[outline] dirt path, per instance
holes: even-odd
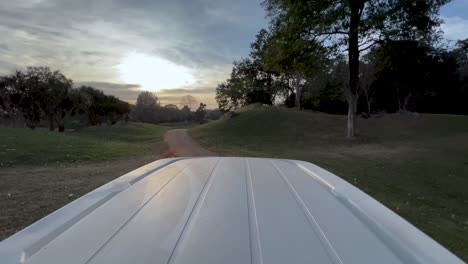
[[[166,132],[164,139],[167,143],[169,147],[169,151],[173,156],[182,157],[210,156],[219,156],[215,153],[207,150],[200,145],[194,140],[191,137],[188,133],[187,129],[173,129]]]

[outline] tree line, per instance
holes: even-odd
[[[185,122],[194,122],[203,123],[208,119],[212,120],[217,119],[221,116],[221,112],[218,110],[206,110],[206,104],[199,102],[198,107],[195,111],[191,110],[196,106],[198,102],[195,97],[188,95],[181,97],[180,104],[181,108],[174,104],[169,104],[162,106],[158,97],[155,92],[145,91],[139,94],[135,105],[131,115],[132,120],[139,122],[151,123],[156,124],[162,123]]]
[[[101,91],[92,87],[86,86],[82,86],[78,88],[73,88],[73,81],[57,70],[53,71],[48,67],[28,67],[25,71],[17,70],[11,74],[4,76],[0,76],[0,120],[4,123],[24,123],[29,129],[34,129],[42,123],[46,123],[50,131],[54,131],[57,126],[59,132],[64,132],[66,121],[73,117],[80,117],[87,125],[97,125],[103,123],[107,123],[114,124],[121,119],[128,120],[128,116],[130,112],[130,105],[126,102],[120,100],[114,96],[105,94]]]
[[[355,121],[358,113],[366,117],[376,112],[383,111],[387,112],[408,111],[436,113],[468,114],[468,39],[459,41],[454,44],[444,45],[439,27],[442,22],[438,16],[439,9],[450,0],[342,0],[338,1],[324,0],[312,1],[264,0],[262,4],[270,20],[269,27],[258,32],[248,57],[235,61],[229,78],[217,86],[216,99],[221,110],[228,110],[252,103],[280,104],[301,109],[310,109],[337,114],[348,114],[348,137],[356,136]]]

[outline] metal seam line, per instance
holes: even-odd
[[[302,210],[312,228],[318,235],[322,244],[327,250],[327,252],[333,262],[339,264],[343,264],[343,263],[330,241],[328,239],[318,223],[300,196],[287,178],[283,172],[274,161],[270,161],[279,173],[281,177],[288,187],[289,190]]]
[[[104,244],[84,263],[87,264],[105,247],[122,229],[140,212],[157,194],[164,188],[174,179],[179,175],[189,166],[195,162],[193,161],[192,161],[181,169],[170,179],[157,191],[128,219]]]

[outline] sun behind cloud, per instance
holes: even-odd
[[[191,69],[174,63],[159,57],[149,55],[141,53],[133,52],[123,58],[120,64],[116,66],[119,72],[121,81],[128,83],[141,85],[144,90],[154,91],[158,91],[162,89],[169,89],[185,87],[194,84],[196,81]]]

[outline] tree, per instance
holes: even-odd
[[[462,86],[466,86],[467,91],[468,89],[468,38],[466,39],[457,41],[455,49],[451,52],[457,63],[458,67],[457,71],[459,75],[460,81],[463,82]]]
[[[251,72],[257,76],[253,76],[257,83],[257,89],[253,92],[253,96],[259,98],[264,98],[257,102],[271,105],[270,101],[274,102],[277,95],[282,93],[287,94],[290,88],[288,85],[284,85],[285,81],[284,74],[278,70],[279,68],[273,66],[270,61],[271,57],[274,56],[274,40],[271,32],[263,28],[257,33],[255,41],[250,44],[251,50],[249,54],[249,60],[251,60],[250,67],[255,70]],[[267,95],[270,98],[266,98]]]
[[[231,85],[229,82],[225,81],[226,82],[219,83],[216,88],[216,93],[215,98],[218,104],[218,108],[222,110],[223,111],[229,111],[233,108],[235,108],[238,106],[237,101],[237,97],[233,96],[233,90]]]
[[[245,59],[242,61],[234,61],[234,65],[229,79],[222,83],[218,84],[216,91],[216,100],[218,103],[220,109],[224,111],[228,111],[245,105],[247,100],[247,94],[250,89],[253,85],[253,75],[244,73],[253,72],[249,70],[250,61]]]
[[[81,111],[86,111],[88,100],[87,96],[78,89],[70,89],[66,97],[62,99],[60,103],[55,108],[54,120],[58,126],[59,132],[65,132],[65,121],[74,115],[79,113]]]
[[[182,97],[181,100],[180,105],[181,103],[182,107],[184,106],[188,106],[190,110],[195,106],[197,102],[196,98],[190,95],[186,95]]]
[[[134,109],[132,113],[132,119],[136,121],[148,123],[154,123],[154,124],[166,122],[175,122],[188,121],[192,119],[192,113],[188,105],[184,105],[180,110],[175,104],[169,104],[162,107],[158,104],[154,104],[154,99],[149,101],[153,101],[153,103],[145,104],[142,103],[143,100],[137,100],[137,104]],[[139,95],[139,97],[148,97],[146,91],[143,95]],[[153,94],[153,97],[157,97],[157,96]]]
[[[39,123],[41,119],[41,115],[47,116],[49,124],[49,129],[53,132],[55,123],[61,107],[68,98],[73,84],[71,80],[67,78],[59,71],[52,71],[47,67],[28,67],[25,73],[18,71],[4,79],[4,90],[9,93],[10,103],[10,107],[16,108],[21,111],[26,122],[27,127],[34,129]],[[62,115],[62,119],[66,118],[69,115]],[[12,112],[11,108],[8,112]]]
[[[159,123],[160,119],[157,112],[160,108],[159,100],[156,94],[148,91],[144,91],[138,95],[136,104],[135,109],[133,113],[134,118],[139,121],[150,123]]]
[[[190,108],[186,105],[180,110],[182,114],[182,117],[183,121],[190,121],[192,118],[191,112]]]
[[[136,105],[138,107],[152,107],[159,106],[159,100],[155,93],[147,91],[143,91],[145,92],[142,92],[138,95]]]
[[[261,57],[264,62],[266,68],[279,74],[286,76],[291,85],[294,89],[295,101],[295,107],[300,110],[301,108],[301,97],[305,80],[317,74],[323,64],[328,51],[319,43],[312,39],[298,39],[284,31],[281,30],[281,23],[276,23],[271,26],[272,33],[269,34],[263,51],[259,52]]]
[[[64,132],[65,128],[65,123],[68,118],[77,114],[84,114],[88,119],[89,124],[94,125],[107,121],[113,124],[123,117],[127,117],[130,111],[130,107],[128,103],[124,102],[113,96],[105,95],[102,91],[89,87],[83,86],[77,89],[73,89],[73,81],[57,70],[52,72],[49,67],[28,67],[25,72],[18,70],[7,76],[0,77],[0,114],[10,119],[15,119],[17,114],[22,115],[25,123],[28,128],[34,129],[40,124],[42,117],[46,117],[49,124],[49,129],[53,131],[56,124],[59,128],[59,132]]]
[[[41,95],[41,91],[40,86],[37,85],[37,81],[33,78],[29,78],[29,76],[21,71],[17,70],[6,78],[6,89],[10,94],[10,99],[11,105],[13,109],[17,109],[22,115],[24,119],[26,126],[31,129],[35,129],[39,125],[40,121],[41,113],[40,101]]]
[[[87,119],[88,125],[97,125],[102,123],[102,116],[105,114],[103,109],[105,97],[104,93],[101,91],[89,86],[81,86],[78,91],[84,95],[86,107],[84,113]]]
[[[64,101],[68,99],[70,91],[73,85],[73,81],[67,78],[59,71],[51,71],[49,67],[28,67],[26,73],[29,83],[39,91],[37,100],[43,113],[48,117],[50,131],[54,131],[54,124],[56,121],[59,110],[59,106],[64,104]],[[58,131],[63,132],[63,127]]]
[[[385,92],[385,95],[380,96],[380,100],[386,100],[391,97],[395,102],[388,102],[387,105],[394,105],[397,111],[402,112],[407,112],[411,100],[418,92],[419,88],[424,90],[428,87],[422,87],[418,84],[424,81],[425,77],[430,55],[430,47],[411,40],[401,40],[397,41],[388,41],[377,47],[370,52],[369,56],[376,56],[379,77],[380,81],[385,80],[386,84],[382,84],[381,92]]]
[[[376,59],[372,57],[373,53],[370,53],[365,56],[363,61],[360,62],[360,79],[358,91],[358,100],[363,96],[365,100],[367,107],[367,116],[370,117],[371,113],[371,104],[370,89],[375,81],[376,77],[377,70]]]
[[[12,112],[11,92],[9,89],[11,88],[9,84],[10,84],[10,80],[9,76],[1,76],[0,79],[0,115],[2,118],[5,117],[11,118]]]
[[[74,100],[78,100],[82,106],[77,111],[81,112],[85,115],[90,125],[98,125],[104,122],[108,122],[111,124],[115,124],[119,120],[123,118],[127,121],[130,110],[130,105],[126,102],[124,102],[113,96],[106,95],[101,91],[92,87],[87,86],[83,86],[78,89],[80,94],[79,101],[76,97]],[[143,102],[150,103],[151,105],[151,100],[140,100]]]
[[[258,103],[270,105],[274,104],[278,96],[288,97],[291,90],[292,81],[293,79],[297,91],[303,86],[303,77],[308,75],[308,70],[312,68],[312,63],[306,64],[298,60],[293,64],[294,68],[287,66],[290,61],[289,50],[277,44],[283,42],[279,35],[275,35],[265,29],[261,29],[256,36],[255,41],[251,43],[251,50],[248,58],[242,58],[234,61],[232,70],[230,76],[225,82],[218,84],[216,91],[216,99],[221,110],[226,111],[249,104]],[[299,107],[300,92],[298,93],[297,99]],[[300,57],[304,58],[310,55]]]
[[[129,113],[130,111],[130,107],[128,103],[120,100],[116,97],[111,95],[107,96],[106,97],[106,101],[105,99],[106,105],[105,106],[106,118],[108,122],[112,125],[114,124],[121,119],[125,117],[125,120],[127,119],[126,117]]]
[[[287,35],[291,35],[293,39],[311,39],[322,43],[333,42],[337,48],[345,46],[348,54],[349,76],[349,85],[346,91],[348,106],[348,138],[356,135],[355,126],[357,102],[357,97],[359,86],[359,61],[361,52],[371,47],[380,41],[391,39],[411,39],[421,41],[430,41],[435,38],[434,29],[441,21],[436,17],[441,6],[451,0],[373,0],[304,0],[300,1],[280,0],[264,0],[263,4],[274,25],[280,25],[280,29]]]
[[[174,104],[168,104],[164,106],[165,108],[178,110],[178,106]]]
[[[280,85],[274,79],[272,75],[261,68],[259,63],[249,58],[245,58],[235,61],[229,79],[217,86],[216,91],[216,99],[221,110],[226,111],[249,104],[258,103],[272,105],[275,97],[279,90]]]
[[[201,122],[204,120],[206,113],[206,104],[200,102],[200,104],[198,108],[195,113],[195,119],[196,121]]]

